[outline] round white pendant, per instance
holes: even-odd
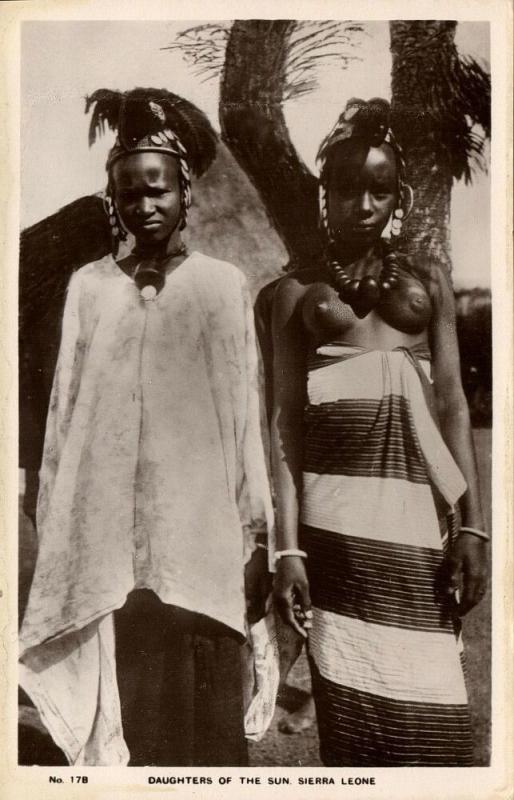
[[[147,285],[142,288],[140,294],[142,298],[145,302],[152,301],[157,297],[157,291],[155,287],[151,285]]]

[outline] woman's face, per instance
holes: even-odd
[[[170,155],[154,152],[142,152],[128,155],[115,162],[112,169],[112,179],[114,186],[114,198],[121,217],[128,230],[134,235],[138,243],[144,245],[159,244],[167,241],[178,225],[181,215],[181,197],[178,161]]]
[[[327,191],[328,211],[328,223],[337,242],[366,246],[371,244],[379,238],[397,204],[397,168],[395,156],[391,148],[386,144],[379,147],[364,148],[360,147],[340,147],[335,151],[330,166]]]

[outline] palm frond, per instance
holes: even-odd
[[[490,76],[473,58],[460,56],[455,59],[452,70],[441,72],[440,80],[435,83],[430,94],[430,101],[435,121],[443,131],[440,145],[450,166],[453,176],[457,179],[463,178],[467,184],[471,181],[473,170],[484,165],[482,156],[486,139],[490,137],[491,128],[490,105],[491,91]]]
[[[203,77],[203,81],[213,80],[220,77],[223,69],[226,46],[230,31],[231,21],[224,23],[208,23],[192,27],[180,32],[177,36],[177,42],[160,49],[181,52],[185,59],[193,68],[193,74]]]
[[[470,118],[473,124],[479,125],[483,128],[485,137],[490,138],[491,132],[491,81],[490,74],[471,56],[459,57],[456,67],[455,75],[456,89],[462,101],[464,111]]]
[[[286,64],[283,100],[291,100],[314,90],[318,84],[318,72],[321,66],[332,64],[344,70],[350,61],[359,58],[350,51],[359,45],[359,35],[363,33],[363,26],[357,23],[334,21],[297,21],[291,23],[289,35],[285,44],[286,50]],[[176,42],[161,49],[181,52],[188,63],[192,66],[194,74],[204,82],[220,78],[223,70],[226,47],[232,22],[210,23],[192,27],[179,33]]]
[[[485,143],[491,133],[491,85],[490,76],[484,67],[471,57],[460,55],[453,41],[445,41],[440,47],[438,40],[446,38],[447,32],[444,26],[432,37],[419,40],[414,27],[411,32],[412,44],[408,39],[401,52],[402,74],[408,76],[408,85],[414,88],[416,96],[422,99],[409,108],[407,96],[403,98],[403,108],[397,101],[393,114],[393,126],[399,133],[402,144],[408,149],[424,138],[437,155],[439,161],[456,180],[464,179],[466,183],[470,183],[474,170],[485,168],[484,151]]]
[[[298,21],[293,26],[287,43],[286,66],[286,78],[284,94],[284,100],[293,99],[315,89],[318,84],[319,71],[321,67],[335,66],[340,69],[345,69],[350,61],[359,58],[351,51],[359,46],[364,29],[362,24],[336,21]]]

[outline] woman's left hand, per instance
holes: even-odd
[[[487,588],[487,570],[486,541],[472,534],[461,532],[457,538],[447,558],[447,562],[449,577],[449,592],[453,593],[458,589],[459,597],[459,612],[462,617],[477,604],[483,597]]]
[[[268,552],[262,548],[257,548],[252,554],[250,559],[245,566],[245,593],[246,599],[247,619],[249,624],[254,624],[265,615],[265,609],[266,601],[270,594],[272,586],[272,576],[268,569]]]

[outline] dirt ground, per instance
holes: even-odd
[[[289,712],[299,707],[309,691],[310,681],[306,657],[301,655],[290,674],[286,686],[279,696],[275,715],[270,729],[261,742],[250,744],[250,766],[320,766],[316,725],[299,734],[285,735],[278,730],[279,721]],[[464,619],[464,636],[467,664],[467,680],[475,742],[475,762],[478,767],[489,764],[490,747],[491,609],[491,594],[490,588],[482,603]],[[45,735],[32,710],[28,710],[22,696],[20,714],[20,763],[58,765],[62,758]],[[31,524],[20,511],[19,546],[20,589],[20,608],[24,607],[32,573],[36,544],[35,535]],[[480,429],[474,431],[481,484],[482,498],[490,528],[491,519],[491,430]]]

